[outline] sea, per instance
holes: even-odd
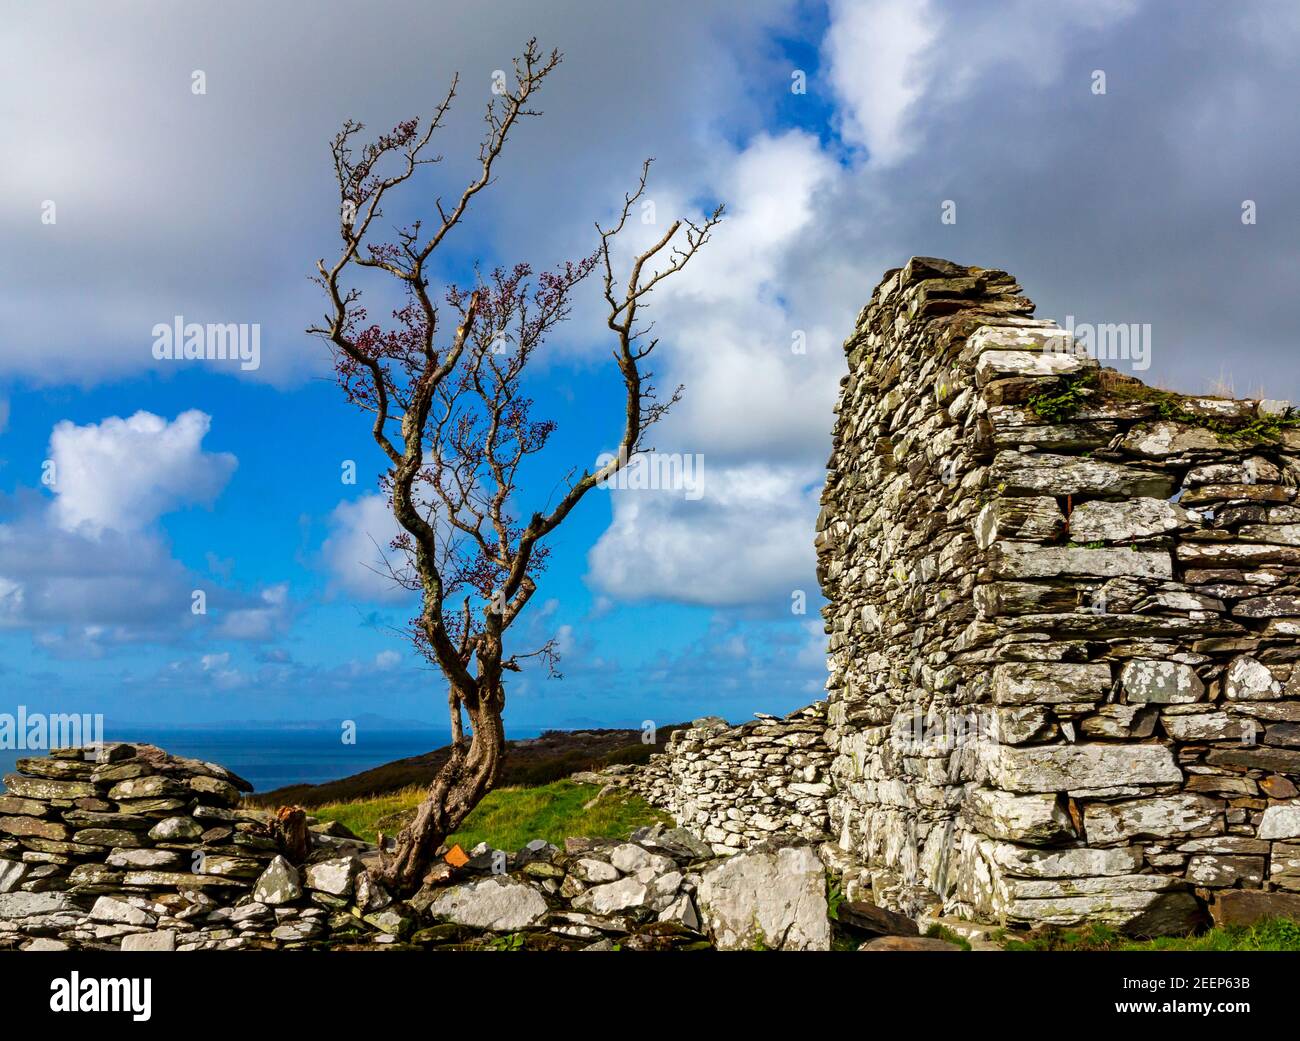
[[[433,729],[376,730],[367,728],[358,731],[355,744],[343,744],[338,729],[212,728],[189,727],[172,729],[107,725],[104,740],[152,743],[174,754],[221,764],[249,781],[259,793],[291,784],[314,784],[335,780],[403,758],[419,755],[451,743],[449,731]],[[45,752],[0,748],[0,773],[12,772],[18,758],[41,755]],[[536,732],[509,735],[513,738],[534,736]]]

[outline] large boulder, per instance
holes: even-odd
[[[1273,675],[1269,668],[1255,658],[1243,655],[1233,660],[1226,674],[1226,695],[1230,701],[1246,701],[1273,700],[1282,697],[1283,686]]]
[[[673,870],[676,865],[672,859],[657,854],[653,854],[638,845],[631,843],[624,843],[614,848],[610,854],[610,863],[621,872],[634,873],[649,868],[656,876]]]
[[[1102,791],[1136,785],[1161,785],[1182,783],[1183,775],[1169,747],[1145,743],[1128,745],[1098,742],[1077,744],[995,748],[990,770],[993,786],[1014,793],[1050,793],[1062,791]]]
[[[202,824],[190,817],[175,816],[164,819],[150,829],[148,833],[149,837],[155,841],[176,842],[186,842],[200,839],[204,830]]]
[[[1138,838],[1201,837],[1220,833],[1225,829],[1221,801],[1197,794],[1179,794],[1173,796],[1106,803],[1091,803],[1084,808],[1085,828],[1090,842],[1097,844],[1124,842]]]
[[[1197,702],[1205,696],[1205,685],[1192,667],[1178,662],[1150,660],[1135,660],[1125,665],[1121,673],[1121,681],[1129,703],[1148,703],[1181,704]]]
[[[966,794],[964,807],[967,817],[981,833],[994,838],[1034,844],[1072,839],[1077,836],[1066,806],[1057,792],[1016,795],[992,789],[973,789]]]
[[[881,936],[919,936],[919,930],[915,921],[905,915],[882,908],[865,901],[844,901],[838,907],[838,921],[857,930]]]
[[[428,913],[457,924],[501,932],[510,932],[536,925],[549,911],[548,904],[540,892],[532,886],[505,876],[495,876],[449,888],[430,905]]]
[[[937,952],[962,951],[959,945],[937,938],[903,935],[891,935],[878,937],[868,941],[859,946],[858,951],[914,951]]]
[[[829,950],[831,933],[826,896],[825,869],[813,849],[805,846],[742,853],[711,866],[702,874],[697,899],[704,926],[719,949],[729,950],[761,948],[787,950]]]
[[[1272,805],[1265,810],[1258,827],[1258,838],[1272,840],[1293,840],[1300,839],[1300,804]]]

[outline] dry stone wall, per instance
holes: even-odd
[[[362,873],[362,857],[374,848],[323,823],[305,831],[303,861],[294,865],[281,854],[283,834],[268,811],[242,808],[240,791],[250,790],[248,783],[219,765],[171,755],[151,745],[112,744],[99,747],[67,748],[17,761],[17,772],[6,775],[0,801],[0,948],[169,950],[301,947],[331,937],[336,944],[375,937],[391,943],[410,931],[413,918]]]
[[[1248,890],[1252,904],[1294,914],[1300,906],[1300,645],[1300,431],[1287,403],[1171,395],[1104,367],[1055,323],[1033,317],[1033,306],[1008,273],[916,257],[884,278],[850,336],[817,537],[830,655],[828,743],[834,754],[828,810],[838,854],[852,864],[849,886],[888,906],[912,912],[941,900],[947,913],[1021,924],[1109,923],[1137,932],[1178,931]]]
[[[783,718],[765,714],[737,727],[718,717],[706,717],[671,735],[664,752],[652,757],[648,766],[623,775],[626,785],[671,814],[682,826],[692,828],[719,854],[731,853],[771,839],[823,840],[828,834],[829,771],[832,755],[825,742],[825,702],[819,702]]]
[[[216,764],[173,756],[153,746],[120,744],[96,748],[67,748],[21,760],[0,794],[0,950],[110,949],[166,951],[256,949],[682,950],[767,948],[826,950],[832,941],[824,868],[812,846],[779,840],[722,858],[690,831],[658,825],[638,829],[626,838],[567,837],[562,849],[539,838],[512,852],[492,850],[485,842],[467,853],[456,847],[432,864],[417,893],[395,900],[366,870],[377,853],[375,847],[289,807],[273,813],[240,805],[245,782]],[[891,931],[888,918],[865,920],[869,933]]]

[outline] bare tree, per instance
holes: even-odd
[[[514,63],[515,83],[488,102],[476,174],[451,206],[435,197],[432,219],[395,230],[395,241],[372,242],[386,196],[442,157],[425,154],[457,94],[458,76],[427,121],[406,121],[369,144],[354,145],[364,126],[348,121],[331,144],[340,197],[342,250],[332,265],[320,259],[317,279],[330,301],[323,323],[308,330],[329,341],[339,384],[351,403],[374,417],[370,432],[389,463],[382,483],[401,531],[390,547],[389,574],[422,597],[409,634],[446,680],[452,737],[451,756],[432,781],[413,819],[383,856],[378,876],[400,893],[416,889],[438,849],[498,780],[505,748],[503,675],[533,656],[555,671],[555,642],[523,652],[505,650],[505,635],[533,596],[548,553],[543,543],[592,488],[611,477],[644,447],[646,432],[680,396],[680,387],[665,400],[658,398],[642,363],[657,345],[640,316],[649,293],[697,254],[722,216],[721,206],[702,221],[674,220],[657,240],[632,258],[625,283],[615,272],[613,246],[646,188],[649,159],[611,227],[597,226],[591,255],[536,274],[527,263],[476,275],[472,287],[446,286],[440,298],[457,323],[444,335],[427,271],[431,257],[463,217],[475,196],[489,186],[509,133],[521,119],[541,114],[530,105],[542,82],[563,60],[556,50],[545,56],[531,39]],[[532,418],[521,380],[529,361],[555,327],[569,317],[574,289],[594,271],[602,280],[608,327],[625,396],[625,420],[614,460],[594,470],[575,466],[561,479],[562,497],[524,518],[518,505],[520,467],[545,447],[556,423]],[[398,280],[406,299],[387,328],[369,320],[357,287],[343,285],[349,268],[372,269]]]

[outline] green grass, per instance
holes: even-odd
[[[1212,431],[1220,440],[1245,445],[1279,441],[1282,431],[1300,426],[1300,412],[1290,407],[1282,415],[1264,415],[1242,418],[1222,418],[1197,414],[1185,408],[1185,402],[1193,396],[1146,386],[1137,380],[1117,383],[1106,391],[1115,400],[1143,402],[1153,404],[1159,418],[1201,427]],[[1199,397],[1217,398],[1214,394]]]
[[[1135,379],[1124,377],[1104,378],[1098,387],[1098,374],[1092,370],[1061,378],[1056,391],[1030,396],[1027,403],[1031,411],[1048,423],[1061,423],[1075,415],[1097,389],[1104,400],[1150,403],[1159,418],[1208,429],[1225,442],[1247,445],[1279,441],[1282,431],[1300,427],[1300,411],[1289,407],[1284,414],[1226,418],[1201,415],[1187,409],[1185,404],[1192,396],[1148,386]]]
[[[928,928],[924,935],[928,938],[935,938],[954,945],[965,951],[971,951],[971,945],[969,941],[946,927],[935,923]]]
[[[1068,419],[1079,411],[1086,399],[1090,387],[1095,381],[1095,374],[1090,370],[1086,370],[1077,376],[1061,378],[1060,389],[1053,393],[1040,394],[1029,396],[1028,403],[1030,409],[1041,418],[1050,423],[1059,423]]]
[[[327,804],[309,809],[310,814],[324,820],[333,820],[341,823],[357,836],[371,842],[376,838],[376,822],[384,818],[413,809],[418,803],[424,788],[411,787],[386,795]]]
[[[1097,925],[1077,930],[1049,930],[1025,940],[1010,940],[1005,945],[1005,950],[1013,951],[1300,951],[1300,923],[1284,919],[1267,919],[1250,926],[1230,926],[1216,927],[1194,936],[1136,940],[1125,937],[1106,927]]]
[[[484,841],[494,848],[515,851],[532,839],[541,838],[561,847],[566,836],[623,837],[636,828],[660,822],[671,823],[670,818],[633,794],[615,791],[588,809],[583,808],[601,790],[595,785],[578,785],[566,780],[535,787],[507,787],[490,792],[449,841],[459,843],[467,850]],[[386,834],[395,834],[400,829],[401,815],[416,808],[425,789],[412,787],[389,795],[321,806],[311,812],[322,819],[339,821],[360,837],[374,842],[378,824]]]

